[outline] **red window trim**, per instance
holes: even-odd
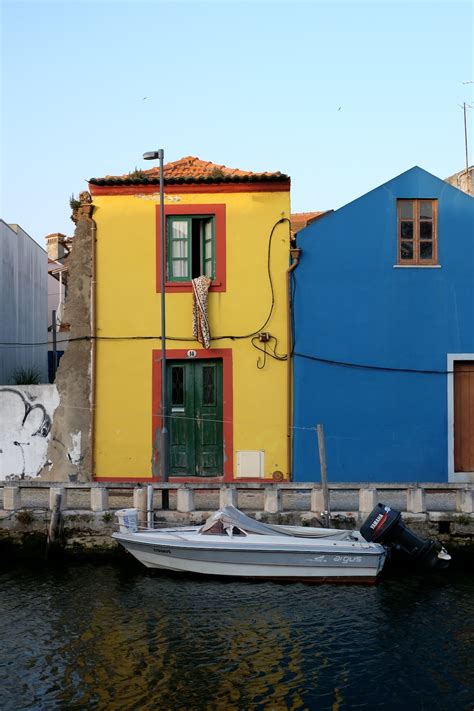
[[[165,221],[168,216],[179,215],[193,216],[202,214],[215,216],[215,276],[209,291],[226,292],[226,204],[181,204],[179,205],[164,205]],[[161,293],[161,240],[160,217],[160,206],[156,205],[156,292]],[[191,282],[175,282],[165,281],[165,293],[193,292]]]
[[[196,359],[222,359],[223,393],[223,434],[224,456],[224,469],[222,477],[204,477],[188,476],[170,477],[170,482],[233,482],[233,382],[232,349],[214,349],[210,350],[196,350]],[[152,350],[152,453],[155,458],[154,445],[156,432],[161,429],[161,350]],[[166,358],[176,360],[187,360],[187,350],[181,349],[166,349]]]

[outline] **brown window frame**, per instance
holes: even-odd
[[[437,216],[438,200],[429,198],[406,198],[397,200],[397,265],[405,266],[415,265],[420,267],[438,265],[438,241]],[[420,240],[420,222],[427,222],[431,221],[432,227],[432,235],[431,240]],[[420,259],[420,241],[432,241],[432,257],[429,259]],[[409,240],[401,237],[401,222],[413,221],[413,239]],[[413,255],[412,259],[401,259],[401,242],[406,242],[413,241]],[[431,220],[425,219],[420,220],[420,207],[422,202],[431,202],[432,206],[432,215]],[[402,203],[413,202],[413,218],[401,217],[401,209]]]

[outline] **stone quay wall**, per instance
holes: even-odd
[[[236,484],[170,484],[136,485],[132,483],[75,483],[59,484],[55,482],[19,481],[6,483],[0,489],[3,496],[0,512],[0,549],[8,549],[12,555],[42,551],[44,547],[57,494],[61,494],[60,546],[63,552],[71,554],[117,553],[118,546],[111,536],[118,527],[116,511],[122,508],[138,508],[140,526],[199,525],[215,510],[231,503],[258,520],[289,525],[321,526],[327,514],[324,507],[324,493],[320,484],[283,483],[279,484],[242,483]],[[331,526],[338,528],[358,528],[379,501],[401,510],[405,522],[420,535],[437,538],[447,545],[474,549],[473,485],[457,484],[359,484],[334,484],[328,487]],[[169,490],[169,510],[162,509],[161,493],[164,488]]]

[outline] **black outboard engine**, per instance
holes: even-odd
[[[408,528],[402,520],[401,513],[383,504],[379,503],[370,514],[359,531],[365,540],[378,543],[388,548],[395,557],[401,560],[416,562],[426,569],[445,569],[449,564],[451,557],[439,541],[421,538]]]

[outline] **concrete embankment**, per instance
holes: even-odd
[[[114,511],[99,512],[66,510],[61,513],[58,535],[52,551],[69,560],[99,557],[104,560],[129,558],[111,536],[118,527]],[[5,561],[24,559],[44,559],[51,515],[49,511],[37,511],[23,510],[14,512],[0,512],[0,560]],[[474,559],[474,515],[446,512],[430,512],[419,514],[403,514],[404,521],[411,529],[423,537],[437,538],[447,547],[462,553],[462,559]],[[292,525],[320,526],[317,516],[310,512],[294,511],[275,513],[253,511],[248,514],[265,522]],[[197,525],[203,523],[212,511],[195,511],[186,513],[160,510],[155,512],[155,526],[160,527],[168,525]],[[361,522],[358,512],[339,512],[332,515],[332,526],[338,528],[358,528]]]

